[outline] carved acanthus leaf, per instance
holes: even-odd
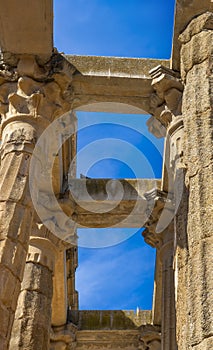
[[[31,116],[39,115],[51,121],[60,115],[66,112],[70,109],[70,103],[66,99],[66,92],[70,85],[75,68],[62,56],[58,54],[54,54],[49,62],[42,67],[38,65],[34,56],[24,55],[20,58],[16,67],[11,67],[10,75],[6,70],[0,71],[0,93],[0,108],[3,119],[7,119],[7,114],[12,114],[16,113],[21,114],[28,114]],[[11,83],[11,77],[13,71],[13,78]]]
[[[26,132],[22,129],[27,128],[31,125],[31,140],[33,145],[42,132],[51,122],[71,109],[71,101],[67,97],[66,91],[70,88],[72,78],[75,68],[62,56],[55,52],[49,62],[42,66],[37,63],[35,56],[25,55],[16,58],[15,62],[16,66],[7,67],[3,64],[0,64],[1,71],[0,72],[0,120],[1,128],[0,132],[2,137],[2,158],[6,152],[11,151],[13,141],[15,145],[14,150],[23,150],[24,144],[30,143],[30,138],[25,136],[30,133],[28,129]],[[18,130],[17,140],[14,139],[14,127]],[[34,134],[35,128],[36,124],[36,135]],[[10,142],[9,146],[4,144]],[[20,144],[22,140],[23,148]],[[31,152],[29,146],[27,150]],[[12,127],[8,128],[9,123]],[[22,136],[20,138],[20,129]],[[19,143],[19,148],[16,147]],[[16,127],[14,123],[17,123]]]

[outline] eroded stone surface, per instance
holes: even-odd
[[[211,309],[213,304],[212,285],[212,278],[210,274],[213,265],[212,254],[208,249],[212,249],[212,178],[212,62],[212,29],[211,24],[213,15],[208,12],[192,21],[181,36],[183,44],[181,52],[182,68],[182,74],[185,81],[185,87],[183,95],[184,144],[184,154],[183,158],[186,165],[186,185],[188,189],[188,209],[185,202],[180,205],[188,211],[185,223],[182,219],[182,232],[186,232],[186,240],[184,234],[179,242],[183,249],[178,249],[177,282],[177,334],[179,347],[185,349],[207,349],[212,341],[213,322]],[[206,338],[209,338],[207,343]]]

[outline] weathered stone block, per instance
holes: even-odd
[[[194,65],[200,64],[204,61],[206,60],[209,62],[213,51],[212,45],[213,39],[213,31],[208,31],[210,32],[202,32],[192,37],[191,41],[182,46],[181,51],[181,75],[183,80],[185,80],[186,76],[187,73],[191,70]],[[209,63],[209,68],[210,68],[210,64]]]
[[[16,276],[21,280],[22,278],[25,265],[25,262],[26,252],[24,248],[21,244],[17,244],[8,239],[6,240],[0,241],[0,259],[1,263],[7,267]]]
[[[206,112],[211,110],[211,84],[209,68],[210,70],[210,64],[209,60],[205,60],[205,61],[198,65],[193,66],[189,73],[188,71],[186,82],[186,86],[184,90],[183,97],[182,109],[185,116],[187,114],[188,118],[191,122],[191,127],[193,127],[195,115],[199,115]],[[202,89],[199,87],[202,86]]]
[[[14,312],[16,304],[15,302],[14,304],[14,300],[18,300],[17,299],[20,287],[20,283],[17,279],[11,272],[10,270],[3,266],[0,266],[0,271],[2,284],[1,282],[0,287],[0,294],[3,302],[6,307],[14,309],[13,310]]]
[[[193,19],[189,24],[182,34],[180,34],[179,39],[183,44],[189,42],[193,36],[201,32],[202,31],[213,30],[213,13],[211,12],[206,12],[204,13],[198,17]]]
[[[3,239],[5,238],[5,234],[7,233],[8,237],[15,241],[17,240],[27,249],[29,238],[29,234],[32,218],[32,214],[29,208],[25,208],[22,204],[11,202],[2,202],[0,205],[0,238]]]
[[[7,346],[7,342],[5,338],[3,338],[0,334],[0,350],[5,350]]]
[[[196,344],[198,345],[193,346],[193,350],[204,350],[204,349],[208,350],[213,349],[213,335],[211,338],[205,339],[199,344]]]
[[[22,153],[16,152],[12,152],[6,156],[5,156],[2,162],[0,170],[0,200],[3,201],[9,200],[13,202],[20,202],[24,200],[24,195],[27,189],[28,185],[28,177],[30,158],[29,154]],[[9,140],[6,140],[5,144],[10,143]]]
[[[11,312],[6,307],[1,304],[0,305],[0,336],[5,337],[5,334],[7,334],[7,331],[10,327],[10,320]]]
[[[213,249],[213,239],[209,239],[201,240],[201,242],[195,246],[190,249],[188,276],[188,284],[191,288],[186,288],[186,294],[188,298],[188,306],[187,308],[189,316],[189,321],[190,327],[188,330],[189,334],[188,343],[194,346],[200,343],[203,339],[208,337],[212,333],[213,329],[212,311],[213,301],[213,292],[212,288],[213,280],[212,270],[213,262],[213,257],[212,253]]]
[[[24,276],[22,284],[22,290],[35,291],[42,294],[48,298],[52,298],[52,275],[48,268],[45,267],[35,263],[27,262],[25,267]]]
[[[10,350],[17,349],[22,349],[29,350],[33,349],[44,350],[48,349],[48,345],[49,329],[51,314],[51,299],[36,291],[27,291],[25,290],[20,293],[19,300],[14,323],[13,328],[13,335],[11,339],[10,346]]]

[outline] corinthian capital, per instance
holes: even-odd
[[[160,65],[150,71],[150,73],[152,80],[152,85],[155,91],[155,93],[151,97],[151,102],[152,114],[166,129],[170,123],[176,116],[181,114],[182,97],[183,85],[180,79],[179,74],[170,69]],[[153,124],[153,119],[148,121],[148,127],[152,133],[152,128],[150,125],[152,121]]]
[[[3,118],[3,122],[12,115],[16,114],[25,116],[29,115],[34,118],[38,118],[40,116],[50,121],[70,109],[70,105],[66,99],[66,90],[68,89],[72,79],[72,75],[74,71],[74,67],[70,64],[59,54],[54,54],[49,62],[42,67],[38,65],[35,56],[22,55],[18,61],[16,67],[9,67],[5,68],[0,71],[0,90],[1,112]]]
[[[50,60],[42,66],[38,64],[35,56],[29,55],[22,55],[14,60],[14,64],[10,66],[1,61],[0,68],[0,103],[1,125],[2,149],[4,150],[6,146],[10,148],[14,144],[14,150],[22,151],[24,147],[35,144],[37,139],[46,127],[54,120],[71,109],[71,103],[70,99],[73,94],[67,92],[70,88],[73,74],[75,69],[64,57],[56,53],[54,53]]]

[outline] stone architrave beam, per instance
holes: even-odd
[[[65,55],[65,58],[76,68],[76,72],[73,77],[72,84],[72,108],[78,110],[83,110],[95,112],[107,112],[124,113],[145,114],[153,112],[150,105],[150,96],[155,92],[151,84],[152,80],[148,72],[158,65],[170,66],[170,60],[131,58],[103,57],[89,56]]]
[[[15,0],[0,0],[0,42],[1,52],[3,53],[4,61],[11,61],[11,54],[19,55],[24,54],[28,54],[35,55],[45,61],[49,59],[52,53],[53,47],[53,0],[38,0],[34,1],[22,0],[17,1]]]
[[[69,190],[66,194],[64,199],[60,200],[59,202],[65,213],[76,223],[78,228],[87,227],[95,228],[116,227],[139,228],[143,226],[149,217],[155,204],[152,202],[152,198],[147,199],[146,194],[147,192],[160,190],[160,180],[140,179],[124,179],[120,180],[112,179],[71,179],[69,182]],[[166,194],[163,194],[163,202],[167,201]],[[162,209],[164,204],[162,202]]]

